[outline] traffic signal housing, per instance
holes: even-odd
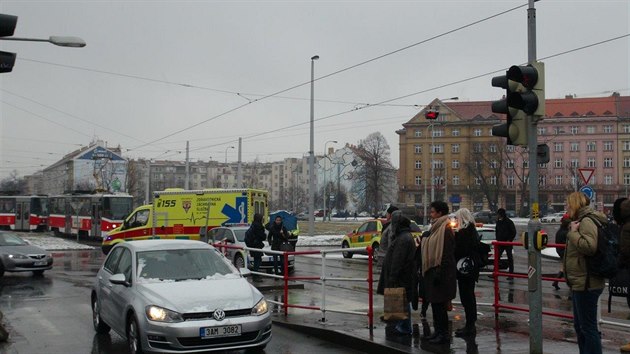
[[[501,100],[492,102],[492,111],[495,113],[506,114],[507,118],[507,123],[492,127],[492,134],[495,136],[506,137],[508,145],[512,145],[527,146],[528,134],[528,129],[529,125],[544,116],[545,108],[544,85],[544,64],[540,62],[536,62],[526,66],[511,66],[505,75],[492,78],[492,86],[506,89],[505,97]]]
[[[17,22],[18,17],[12,15],[0,14],[0,37],[4,37],[13,36],[14,32]],[[0,51],[0,73],[11,72],[15,63],[16,55],[15,53]]]
[[[430,109],[425,112],[425,119],[430,120],[435,120],[437,119],[439,115],[439,111],[431,109]]]

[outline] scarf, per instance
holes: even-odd
[[[440,266],[443,254],[444,236],[445,230],[448,223],[448,215],[444,215],[436,220],[431,227],[429,237],[423,239],[421,244],[422,264],[422,275],[424,276],[429,269]]]

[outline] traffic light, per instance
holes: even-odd
[[[528,128],[531,122],[530,117],[535,121],[544,116],[545,108],[544,85],[544,63],[536,62],[526,66],[511,66],[505,75],[492,78],[492,86],[506,89],[506,96],[501,100],[492,102],[492,111],[495,113],[507,114],[507,123],[496,126],[492,128],[492,134],[496,136],[507,137],[507,145],[517,145],[526,146],[528,138]]]
[[[437,109],[433,109],[430,105],[428,109],[425,113],[425,119],[431,120],[435,120],[437,119],[439,115],[439,111]]]
[[[17,16],[10,15],[0,14],[0,37],[12,36],[14,32],[17,22]],[[15,63],[16,55],[15,53],[0,51],[0,73],[11,72]]]

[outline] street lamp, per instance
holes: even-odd
[[[327,216],[326,201],[327,197],[326,193],[327,189],[326,180],[326,174],[327,170],[325,165],[326,157],[328,156],[328,152],[326,146],[328,143],[332,143],[336,144],[338,142],[335,140],[330,140],[325,142],[324,147],[324,155],[325,159],[323,160],[324,162],[323,175],[323,206],[324,212],[323,221],[325,221]]]
[[[51,36],[47,39],[30,38],[10,37],[0,37],[0,40],[21,41],[43,42],[47,42],[58,46],[78,48],[86,46],[86,42],[82,39],[78,37],[68,36]]]
[[[228,146],[227,148],[226,146],[225,153],[225,162],[227,165],[227,153],[228,149],[235,149],[235,147],[233,146]]]
[[[319,59],[319,55],[311,56],[311,86],[310,109],[310,139],[309,162],[309,235],[314,236],[314,205],[315,183],[315,177],[314,164],[315,160],[314,151],[314,61]]]

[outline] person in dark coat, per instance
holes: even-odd
[[[429,237],[423,239],[421,246],[422,260],[422,270],[425,292],[425,299],[431,303],[435,332],[427,338],[431,344],[446,344],[450,342],[448,327],[448,320],[447,305],[456,295],[456,263],[454,254],[455,242],[453,232],[450,226],[448,217],[449,209],[447,204],[442,201],[435,201],[431,203],[430,215],[433,220]]]
[[[478,252],[480,240],[475,224],[475,219],[467,208],[460,208],[455,214],[458,229],[455,233],[455,258],[458,262],[458,268],[457,277],[460,299],[465,311],[466,322],[464,327],[460,328],[455,331],[456,336],[464,337],[476,334],[477,307],[475,295],[475,284],[478,280],[479,276],[479,266],[481,258]]]
[[[411,308],[417,311],[418,305],[417,282],[415,256],[416,246],[410,230],[410,220],[402,215],[401,211],[394,211],[391,218],[390,229],[392,230],[389,247],[384,260],[382,276],[382,282],[379,282],[379,287],[376,292],[384,295],[384,288],[397,288],[401,287],[405,288],[406,296],[408,303],[408,319],[389,323],[386,327],[386,335],[410,335],[413,331],[411,323]]]
[[[511,242],[515,239],[516,233],[516,229],[514,224],[512,220],[507,217],[505,209],[501,208],[497,210],[498,219],[496,225],[496,237],[497,241]],[[500,259],[504,251],[506,252],[508,260],[509,266],[509,273],[514,273],[513,246],[499,246],[498,258]],[[512,277],[508,277],[507,280],[512,280]]]
[[[265,228],[263,225],[263,216],[259,213],[255,213],[253,219],[253,221],[249,229],[246,234],[246,238],[245,239],[247,247],[252,248],[256,248],[260,249],[264,248],[264,242],[266,238]],[[250,251],[250,253],[254,260],[253,265],[253,271],[258,273],[262,260],[262,252]],[[262,280],[259,275],[253,274],[253,281],[258,282]],[[250,233],[249,238],[247,233]]]
[[[391,217],[393,212],[399,210],[396,206],[390,206],[386,212],[386,222],[383,224],[381,232],[381,240],[377,252],[377,261],[380,266],[383,262],[386,254],[390,243],[392,229],[391,231],[390,227],[391,221]]]
[[[283,220],[281,216],[276,216],[273,224],[268,223],[265,228],[269,231],[268,239],[272,250],[276,251],[280,251],[280,245],[284,242],[288,242],[288,236],[289,234],[286,228],[283,224]],[[279,271],[278,266],[282,269],[284,264],[284,260],[283,255],[273,254],[273,261],[274,273],[278,275],[283,273]]]
[[[566,244],[566,240],[567,234],[569,230],[569,226],[571,219],[567,213],[561,219],[561,223],[560,227],[556,233],[555,238],[555,244]],[[556,248],[556,251],[560,258],[561,264],[560,270],[556,277],[559,278],[563,278],[564,274],[563,261],[565,249],[563,248]],[[557,281],[553,281],[552,286],[557,290],[561,289],[560,288]]]
[[[613,212],[612,210],[613,219],[620,230],[619,235],[619,249],[618,268],[621,270],[630,268],[630,200],[624,197],[616,200],[613,205]],[[620,347],[620,352],[625,353],[630,353],[630,342]],[[630,307],[630,296],[626,299]]]

